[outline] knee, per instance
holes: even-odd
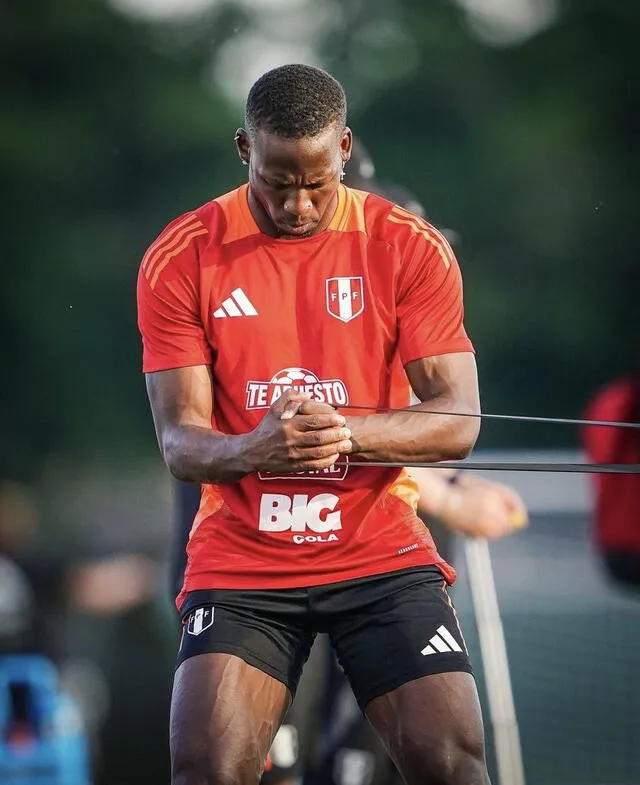
[[[258,785],[262,773],[257,757],[246,754],[240,754],[231,750],[224,750],[213,744],[209,745],[179,744],[171,743],[171,757],[172,785]]]
[[[442,749],[436,751],[434,755],[435,761],[434,769],[436,770],[433,781],[442,785],[489,785],[485,756],[484,744],[481,740],[476,742],[445,744]]]
[[[489,785],[485,759],[484,743],[482,739],[441,739],[437,740],[411,739],[404,747],[402,755],[403,761],[400,767],[409,785],[423,785],[426,781],[435,785]]]

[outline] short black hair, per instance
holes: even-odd
[[[345,128],[347,105],[344,89],[338,81],[324,70],[303,64],[289,64],[270,70],[258,79],[250,89],[245,108],[245,122],[249,133],[261,128],[289,139],[297,139],[308,136],[315,136],[331,124],[338,123]]]

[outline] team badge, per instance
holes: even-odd
[[[326,280],[326,303],[328,312],[334,317],[344,322],[348,322],[360,315],[364,308],[364,290],[362,277],[334,277]]]
[[[200,634],[213,625],[214,619],[214,606],[208,606],[199,608],[191,613],[188,620],[187,629],[188,634],[196,636]]]

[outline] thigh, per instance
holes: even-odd
[[[344,596],[340,603],[334,600],[334,607],[339,610],[331,624],[330,633],[332,643],[362,709],[374,698],[388,693],[407,683],[428,675],[453,672],[472,672],[468,654],[455,611],[439,571],[427,570],[389,574],[344,588]]]
[[[366,708],[367,717],[380,736],[390,755],[408,785],[420,785],[426,781],[435,785],[488,785],[489,781],[485,762],[483,725],[476,686],[472,675],[464,672],[447,672],[421,677],[369,702]]]
[[[172,701],[171,734],[172,771],[176,785],[202,785],[256,785],[267,760],[267,754],[297,686],[301,670],[310,650],[314,635],[305,625],[305,605],[294,591],[226,591],[196,592],[188,596]]]
[[[290,702],[290,693],[284,684],[235,656],[221,652],[190,657],[179,666],[175,674],[170,721],[170,742],[172,765],[172,782],[177,785],[258,785],[270,746]]]
[[[484,736],[477,692],[466,648],[454,609],[443,582],[430,570],[392,574],[346,588],[341,614],[337,615],[331,626],[331,637],[340,660],[360,705],[378,733],[405,781],[410,785],[486,785],[488,781],[484,756]]]

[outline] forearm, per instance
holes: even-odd
[[[160,441],[161,452],[168,468],[177,479],[188,482],[209,483],[228,483],[240,481],[251,469],[243,456],[246,438],[244,435],[226,435],[208,428],[191,425],[176,425],[166,430]]]
[[[418,485],[420,493],[417,510],[420,515],[437,518],[447,506],[447,501],[455,487],[451,482],[451,478],[458,473],[454,469],[444,468],[447,464],[442,464],[443,468],[414,468],[409,470],[411,476]]]
[[[402,411],[364,416],[347,416],[347,426],[352,432],[353,452],[371,460],[405,463],[418,461],[433,462],[465,458],[471,451],[478,436],[480,425],[479,417],[465,416],[480,413],[449,398],[437,398]],[[438,415],[439,411],[448,413]]]

